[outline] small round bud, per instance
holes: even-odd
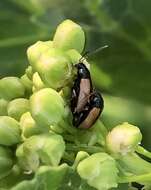
[[[66,53],[70,58],[73,65],[79,63],[79,61],[82,56],[79,52],[74,49],[69,49],[71,50],[66,51]]]
[[[112,157],[105,153],[96,153],[81,161],[78,166],[77,169],[78,173],[80,176],[82,178],[87,181],[88,184],[93,187],[99,190],[107,190],[114,187],[117,187],[118,183],[118,177],[117,175],[118,171],[116,167],[116,163],[114,159]]]
[[[45,85],[41,79],[38,73],[39,72],[35,72],[33,75],[33,79],[31,80],[33,80],[33,84],[36,90],[41,90],[39,89],[45,88]]]
[[[25,89],[19,78],[15,77],[6,77],[0,80],[0,97],[7,100],[11,100],[16,98],[23,97],[24,95]]]
[[[89,155],[88,153],[83,151],[79,151],[76,156],[74,163],[72,167],[74,168],[78,168],[77,167],[80,162],[90,156]]]
[[[37,42],[31,46],[27,49],[27,56],[30,63],[34,70],[38,70],[36,68],[36,63],[40,56],[48,50],[53,47],[53,43],[52,41],[48,41],[42,42],[44,41],[39,41]]]
[[[13,166],[13,161],[12,157],[13,157],[11,152],[8,148],[1,146],[0,147],[0,179],[8,175],[10,172]]]
[[[27,94],[31,94],[32,90],[33,83],[32,82],[28,77],[27,74],[24,74],[20,79],[25,89],[25,91]]]
[[[37,154],[33,151],[31,154],[29,151],[24,152],[24,144],[22,144],[18,146],[16,150],[16,156],[18,160],[18,163],[20,167],[21,168],[26,171],[36,171],[34,170],[38,169],[40,162],[39,164],[39,159]]]
[[[33,71],[31,66],[28,66],[25,72],[27,76],[30,80],[32,79]]]
[[[33,135],[39,134],[43,132],[47,132],[49,131],[49,127],[48,129],[41,127],[38,126],[32,117],[30,113],[31,112],[28,112],[24,113],[21,117],[20,121],[20,125],[22,132],[22,136],[24,139],[29,137]]]
[[[11,145],[19,143],[21,141],[20,132],[21,134],[19,123],[14,119],[10,117],[6,116],[0,116],[0,145],[2,145],[11,146]]]
[[[45,88],[33,94],[30,99],[30,108],[32,117],[33,117],[38,124],[38,125],[43,126],[48,126],[59,123],[60,122],[64,115],[65,110],[64,107],[64,101],[60,95],[54,90],[50,88]]]
[[[29,111],[29,100],[22,98],[17,98],[19,99],[15,99],[10,102],[9,103],[7,108],[8,114],[8,116],[12,117],[17,120],[20,120],[20,118],[22,115],[24,113],[28,111]]]
[[[140,143],[142,139],[142,135],[138,127],[137,127],[126,122],[113,128],[109,133],[106,138],[106,144],[108,151],[116,157],[116,156],[125,155],[130,152],[134,152],[136,147]]]
[[[0,116],[3,116],[7,115],[7,109],[8,101],[4,100],[5,99],[0,99]]]
[[[57,135],[52,133],[48,133],[46,134],[36,135],[29,138],[19,147],[16,153],[17,156],[20,164],[23,169],[27,170],[36,171],[41,163],[46,165],[57,166],[60,162],[65,150],[65,144],[62,137],[59,135]]]
[[[48,51],[41,55],[41,56],[37,62],[36,64],[37,70],[43,82],[49,87],[56,89],[64,87],[67,83],[71,77],[71,70],[72,68],[69,57],[66,56],[61,50],[52,48],[53,49],[49,49]]]
[[[83,50],[85,45],[85,36],[84,32],[80,26],[80,25],[77,24],[70,20],[65,20],[58,26],[55,34],[54,37],[53,41],[54,45],[55,48],[59,48],[65,50],[74,49],[78,51],[80,54]]]

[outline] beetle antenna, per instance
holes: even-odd
[[[81,62],[83,62],[88,56],[90,52],[88,51],[86,51],[79,60]]]
[[[84,52],[84,54],[82,56],[79,60],[79,62],[82,62],[86,59],[90,57],[90,56],[95,54],[109,47],[108,45],[104,45],[104,46],[98,48],[92,51],[93,52],[88,51]]]
[[[90,56],[95,54],[109,47],[108,45],[103,45],[105,46],[102,46],[90,52],[91,51],[88,51],[84,52],[84,53],[80,59],[80,60],[78,61],[83,62],[83,60],[84,60],[90,57]]]
[[[91,52],[90,51],[87,55],[88,57],[97,53],[109,47],[108,45],[105,45],[96,49]]]

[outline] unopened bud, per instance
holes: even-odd
[[[77,24],[70,20],[65,20],[58,26],[56,32],[54,36],[53,43],[54,43],[54,47],[59,48],[65,50],[74,49],[78,51],[80,54],[83,51],[85,43],[85,36],[84,32],[81,27],[81,26]]]
[[[20,118],[22,115],[23,114],[28,111],[29,111],[29,100],[22,98],[17,98],[19,99],[15,99],[10,102],[9,103],[7,108],[8,114],[8,116],[12,117],[17,120],[20,120]]]
[[[25,89],[19,78],[15,77],[6,77],[0,80],[0,98],[2,98],[7,100],[11,100],[16,98],[23,97],[24,95]]]
[[[30,108],[32,117],[34,118],[38,125],[43,126],[48,126],[59,123],[60,122],[64,115],[65,110],[64,107],[64,101],[60,95],[59,94],[59,93],[54,90],[50,88],[44,88],[37,92],[32,95],[30,99]]]
[[[138,127],[137,127],[126,122],[122,124],[115,127],[111,130],[107,136],[106,141],[106,145],[109,152],[115,156],[125,155],[130,152],[134,152],[135,150],[135,149],[141,141],[142,139],[142,135]]]
[[[118,171],[116,167],[116,163],[114,159],[112,157],[105,153],[96,153],[81,161],[79,164],[77,168],[78,174],[79,172],[80,177],[87,181],[88,184],[93,187],[99,190],[107,190],[114,187],[117,187],[118,183],[118,179],[117,175]]]
[[[44,41],[39,41],[37,42],[31,46],[27,49],[27,53],[28,59],[30,63],[34,70],[38,70],[36,68],[36,63],[40,56],[48,50],[53,47],[53,43],[52,41],[48,41],[42,42]]]
[[[6,116],[0,116],[0,145],[4,145],[9,146],[19,143],[21,141],[21,137],[20,136],[21,132],[19,124],[16,120],[10,117]]]

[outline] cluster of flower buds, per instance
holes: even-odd
[[[122,176],[127,174],[134,175],[139,175],[151,172],[151,167],[149,163],[141,159],[135,152],[142,138],[140,130],[135,126],[125,123],[117,126],[108,133],[107,129],[97,120],[101,110],[99,106],[103,104],[101,97],[97,92],[93,91],[89,70],[89,62],[79,64],[85,44],[85,36],[84,32],[80,26],[70,20],[64,20],[57,28],[52,41],[39,41],[28,48],[27,54],[29,65],[21,77],[7,77],[0,79],[0,189],[24,190],[25,189],[50,189],[55,190],[60,189],[91,189],[106,190],[117,187]],[[135,166],[134,161],[138,165],[142,165],[140,170]],[[88,96],[83,98],[85,92],[88,92]],[[84,126],[79,129],[72,125],[78,126]],[[62,181],[65,180],[64,187]],[[80,129],[85,127],[86,130]],[[73,184],[74,188],[70,188]],[[78,179],[76,184],[75,179]]]

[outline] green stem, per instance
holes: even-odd
[[[77,152],[80,151],[85,151],[91,154],[94,153],[105,151],[101,148],[96,146],[88,146],[84,144],[76,145],[70,144],[66,144],[66,150],[69,151],[73,151]]]
[[[69,133],[72,134],[74,134],[78,131],[66,121],[65,121],[63,118],[59,124],[59,126]]]
[[[75,160],[74,156],[66,152],[65,152],[63,156],[63,159],[68,161],[69,162],[74,162],[74,158]]]
[[[142,147],[140,146],[139,145],[136,149],[136,152],[145,156],[148,158],[151,158],[151,152],[150,152]]]
[[[103,123],[102,121],[98,120],[96,124],[100,130],[103,137],[106,138],[107,134],[108,134],[108,130],[107,129]]]
[[[73,142],[74,144],[75,140],[74,137],[72,135],[64,134],[63,137],[66,141]]]
[[[150,163],[146,161],[140,157],[135,153],[130,153],[121,157],[120,158],[118,161],[118,162],[123,169],[125,169],[125,171],[138,175],[141,175],[146,173],[150,173],[151,171],[151,163]]]
[[[130,176],[127,176],[119,178],[119,181],[117,182],[122,183],[137,182],[141,182],[139,181],[146,182],[150,182],[151,180],[151,173],[147,173],[149,174],[137,175],[139,176],[136,175],[132,176],[134,175]]]

